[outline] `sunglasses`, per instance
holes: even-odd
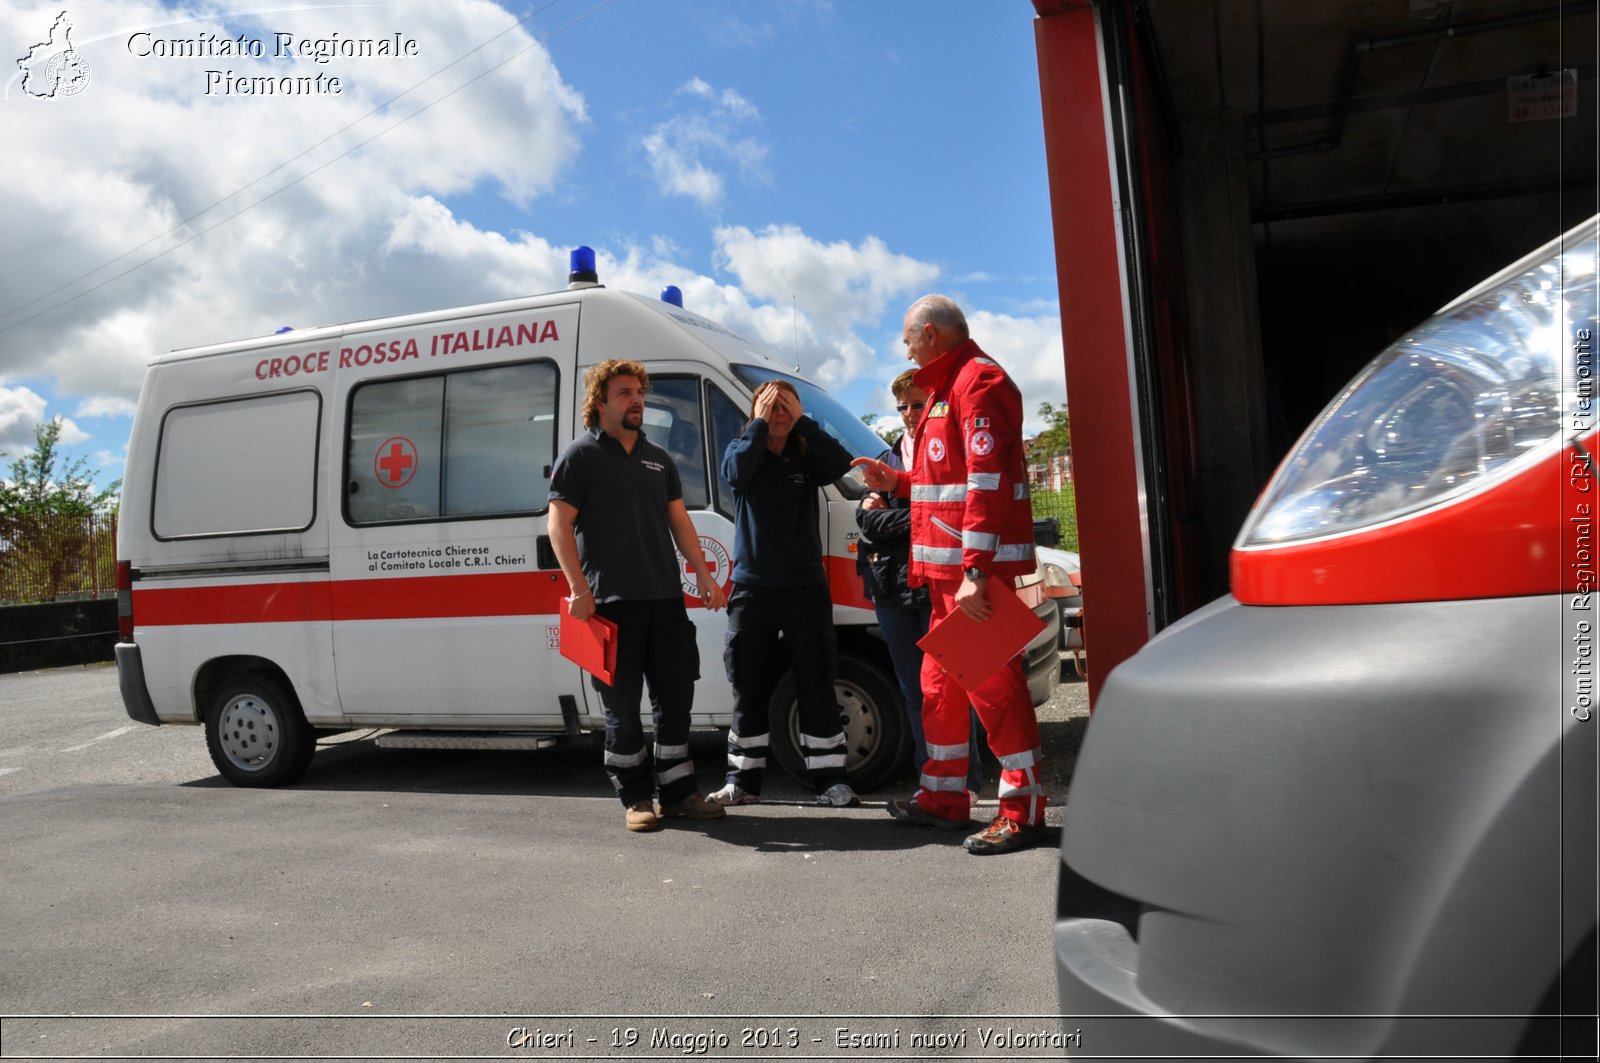
[[[925,408],[926,402],[915,402],[913,403],[898,404],[896,408],[899,413],[905,413],[912,410],[921,411]]]

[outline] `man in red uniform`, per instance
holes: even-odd
[[[857,459],[872,489],[910,496],[912,512],[910,582],[930,588],[933,626],[958,608],[980,623],[990,617],[993,588],[1035,570],[1031,509],[1023,450],[1021,393],[1003,369],[970,340],[963,311],[945,296],[927,295],[913,303],[905,316],[903,337],[908,357],[919,366],[913,382],[928,393],[910,474],[871,459]],[[966,787],[969,731],[967,705],[977,710],[1002,770],[999,791],[1000,812],[987,827],[966,839],[964,848],[976,855],[1004,853],[1038,844],[1043,839],[1046,796],[1039,777],[1039,730],[1019,655],[968,692],[929,655],[922,664],[923,719],[928,755],[917,791],[910,800],[890,802],[889,813],[902,822],[953,829],[969,827],[972,795]]]

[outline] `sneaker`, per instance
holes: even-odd
[[[720,818],[726,815],[723,805],[708,800],[696,791],[678,801],[668,804],[656,803],[655,813],[662,818],[682,817],[691,819],[704,820]]]
[[[907,825],[928,826],[945,830],[965,830],[972,824],[969,819],[958,820],[937,815],[925,810],[918,806],[914,798],[903,800],[893,800],[888,803],[887,809],[891,817]]]
[[[1043,824],[1022,825],[1000,813],[981,831],[966,838],[962,846],[972,855],[995,855],[1032,847],[1044,841],[1047,829]]]
[[[648,832],[660,829],[661,823],[651,800],[643,800],[628,807],[625,814],[625,823],[628,830],[634,832]]]
[[[856,807],[860,805],[860,799],[847,782],[838,782],[828,787],[819,794],[816,799],[816,804],[820,806],[841,808]]]
[[[720,806],[751,805],[760,803],[761,799],[759,795],[744,790],[733,783],[728,783],[708,796],[708,800]]]

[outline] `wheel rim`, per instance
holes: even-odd
[[[279,748],[281,730],[277,712],[269,702],[254,694],[242,694],[230,699],[223,707],[219,722],[219,741],[223,753],[234,766],[243,771],[260,771],[272,762]]]
[[[835,699],[838,705],[841,727],[846,739],[846,771],[854,771],[874,754],[881,739],[881,726],[872,702],[857,685],[837,679],[834,685]],[[801,750],[798,703],[791,706],[790,721],[790,740],[794,749]]]
[[[874,754],[881,739],[881,724],[871,702],[859,687],[851,684],[840,682],[835,684],[835,695],[840,707],[841,724],[846,737],[847,757],[847,769],[854,769]]]

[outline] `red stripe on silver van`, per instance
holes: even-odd
[[[1234,548],[1230,559],[1232,595],[1246,605],[1322,605],[1455,600],[1579,592],[1593,589],[1592,531],[1596,514],[1576,451],[1569,448],[1482,491],[1382,525],[1312,541]],[[1592,450],[1600,434],[1591,434],[1586,445]]]

